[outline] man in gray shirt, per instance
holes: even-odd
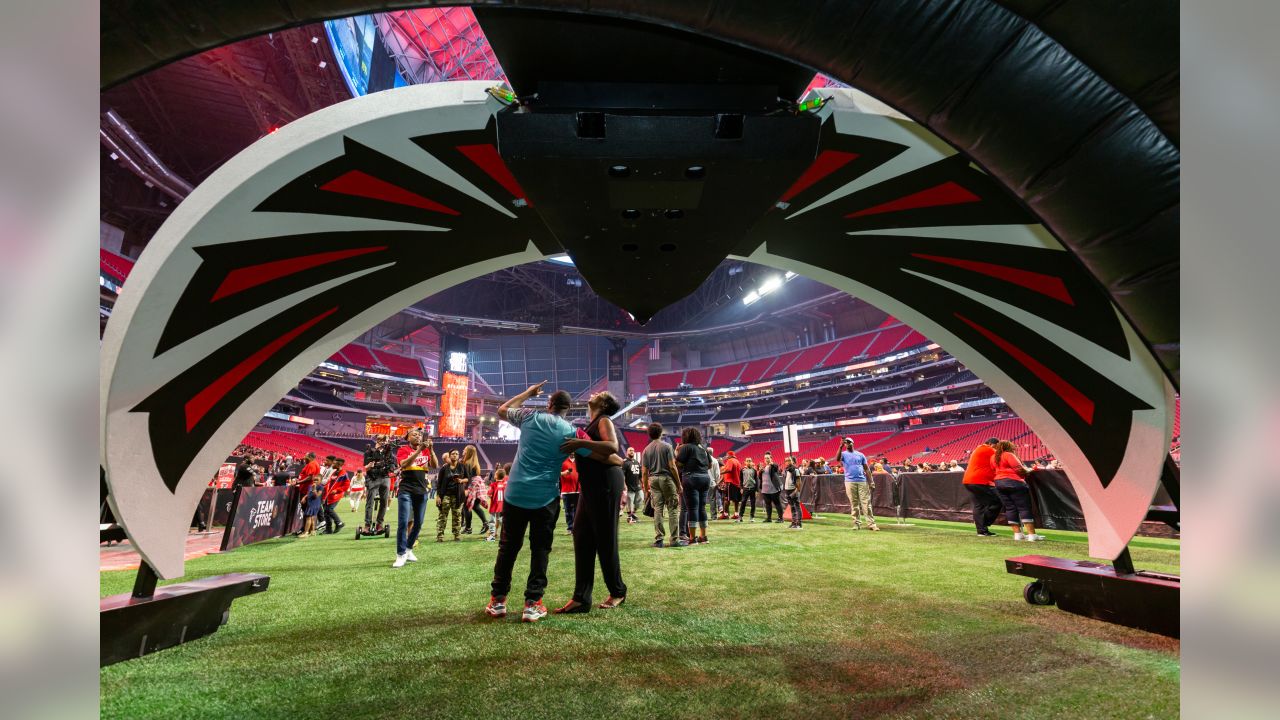
[[[682,546],[689,544],[679,533],[680,499],[683,492],[672,446],[661,439],[663,427],[654,421],[647,428],[650,441],[641,455],[642,487],[654,510],[655,540],[653,546],[661,548],[669,530],[673,538],[671,545]],[[668,526],[664,528],[663,519],[664,509],[668,518]]]

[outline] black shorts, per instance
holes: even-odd
[[[737,485],[728,483],[726,484],[728,497],[731,502],[738,502],[741,498],[741,488]]]

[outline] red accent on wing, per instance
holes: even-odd
[[[1061,278],[1040,273],[992,263],[918,253],[911,253],[914,257],[950,265],[1000,279],[1040,293],[1067,304],[1076,305]]]
[[[529,207],[533,207],[521,186],[505,164],[494,145],[490,144],[458,145],[456,149],[510,193],[513,197],[525,200]]]
[[[1092,424],[1095,406],[1094,402],[1052,370],[1045,366],[1011,343],[982,326],[955,312],[956,317],[976,330],[1026,367],[1057,394],[1078,414],[1089,424]]]
[[[363,248],[325,252],[268,262],[237,269],[227,275],[211,297],[215,301],[242,291],[298,272],[344,259],[387,249],[387,245]]]
[[[785,202],[851,161],[860,156],[854,153],[832,150],[823,150],[785,193],[780,198],[780,202]]]
[[[194,396],[184,406],[187,432],[190,432],[209,410],[250,373],[300,334],[335,312],[339,308],[333,307],[284,334],[243,360]]]
[[[458,211],[418,194],[358,170],[351,170],[322,185],[321,190],[389,202],[456,216],[461,214]]]
[[[845,215],[845,219],[904,210],[968,203],[980,201],[981,198],[953,181],[948,181],[939,185],[890,201]]]

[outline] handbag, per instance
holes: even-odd
[[[652,501],[651,495],[646,494],[646,500],[644,509],[642,510],[642,514],[647,517],[655,517],[655,512]]]

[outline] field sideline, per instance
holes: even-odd
[[[848,518],[827,515],[796,533],[783,525],[711,523],[708,546],[652,550],[652,525],[622,526],[622,567],[630,592],[625,607],[578,616],[551,616],[535,626],[517,622],[528,548],[517,565],[512,617],[496,622],[483,617],[496,546],[475,535],[437,545],[433,503],[414,564],[393,571],[394,538],[353,540],[355,517],[344,512],[347,527],[341,535],[279,539],[187,562],[188,579],[229,572],[260,572],[272,576],[268,592],[235,601],[229,624],[209,638],[101,670],[101,709],[103,718],[587,718],[763,717],[1154,718],[1177,717],[1180,671],[1177,641],[1025,604],[1020,593],[1026,579],[1004,573],[1003,558],[1030,553],[1087,558],[1083,534],[1047,531],[1043,544],[1013,543],[1006,528],[1000,538],[977,538],[971,526],[925,520],[900,528],[881,518],[882,532],[851,531]],[[551,561],[547,607],[562,605],[572,592],[572,548],[562,520]],[[1140,538],[1131,551],[1138,568],[1179,572],[1179,541]],[[102,595],[129,592],[133,571],[102,572]],[[597,603],[608,592],[597,577]]]

